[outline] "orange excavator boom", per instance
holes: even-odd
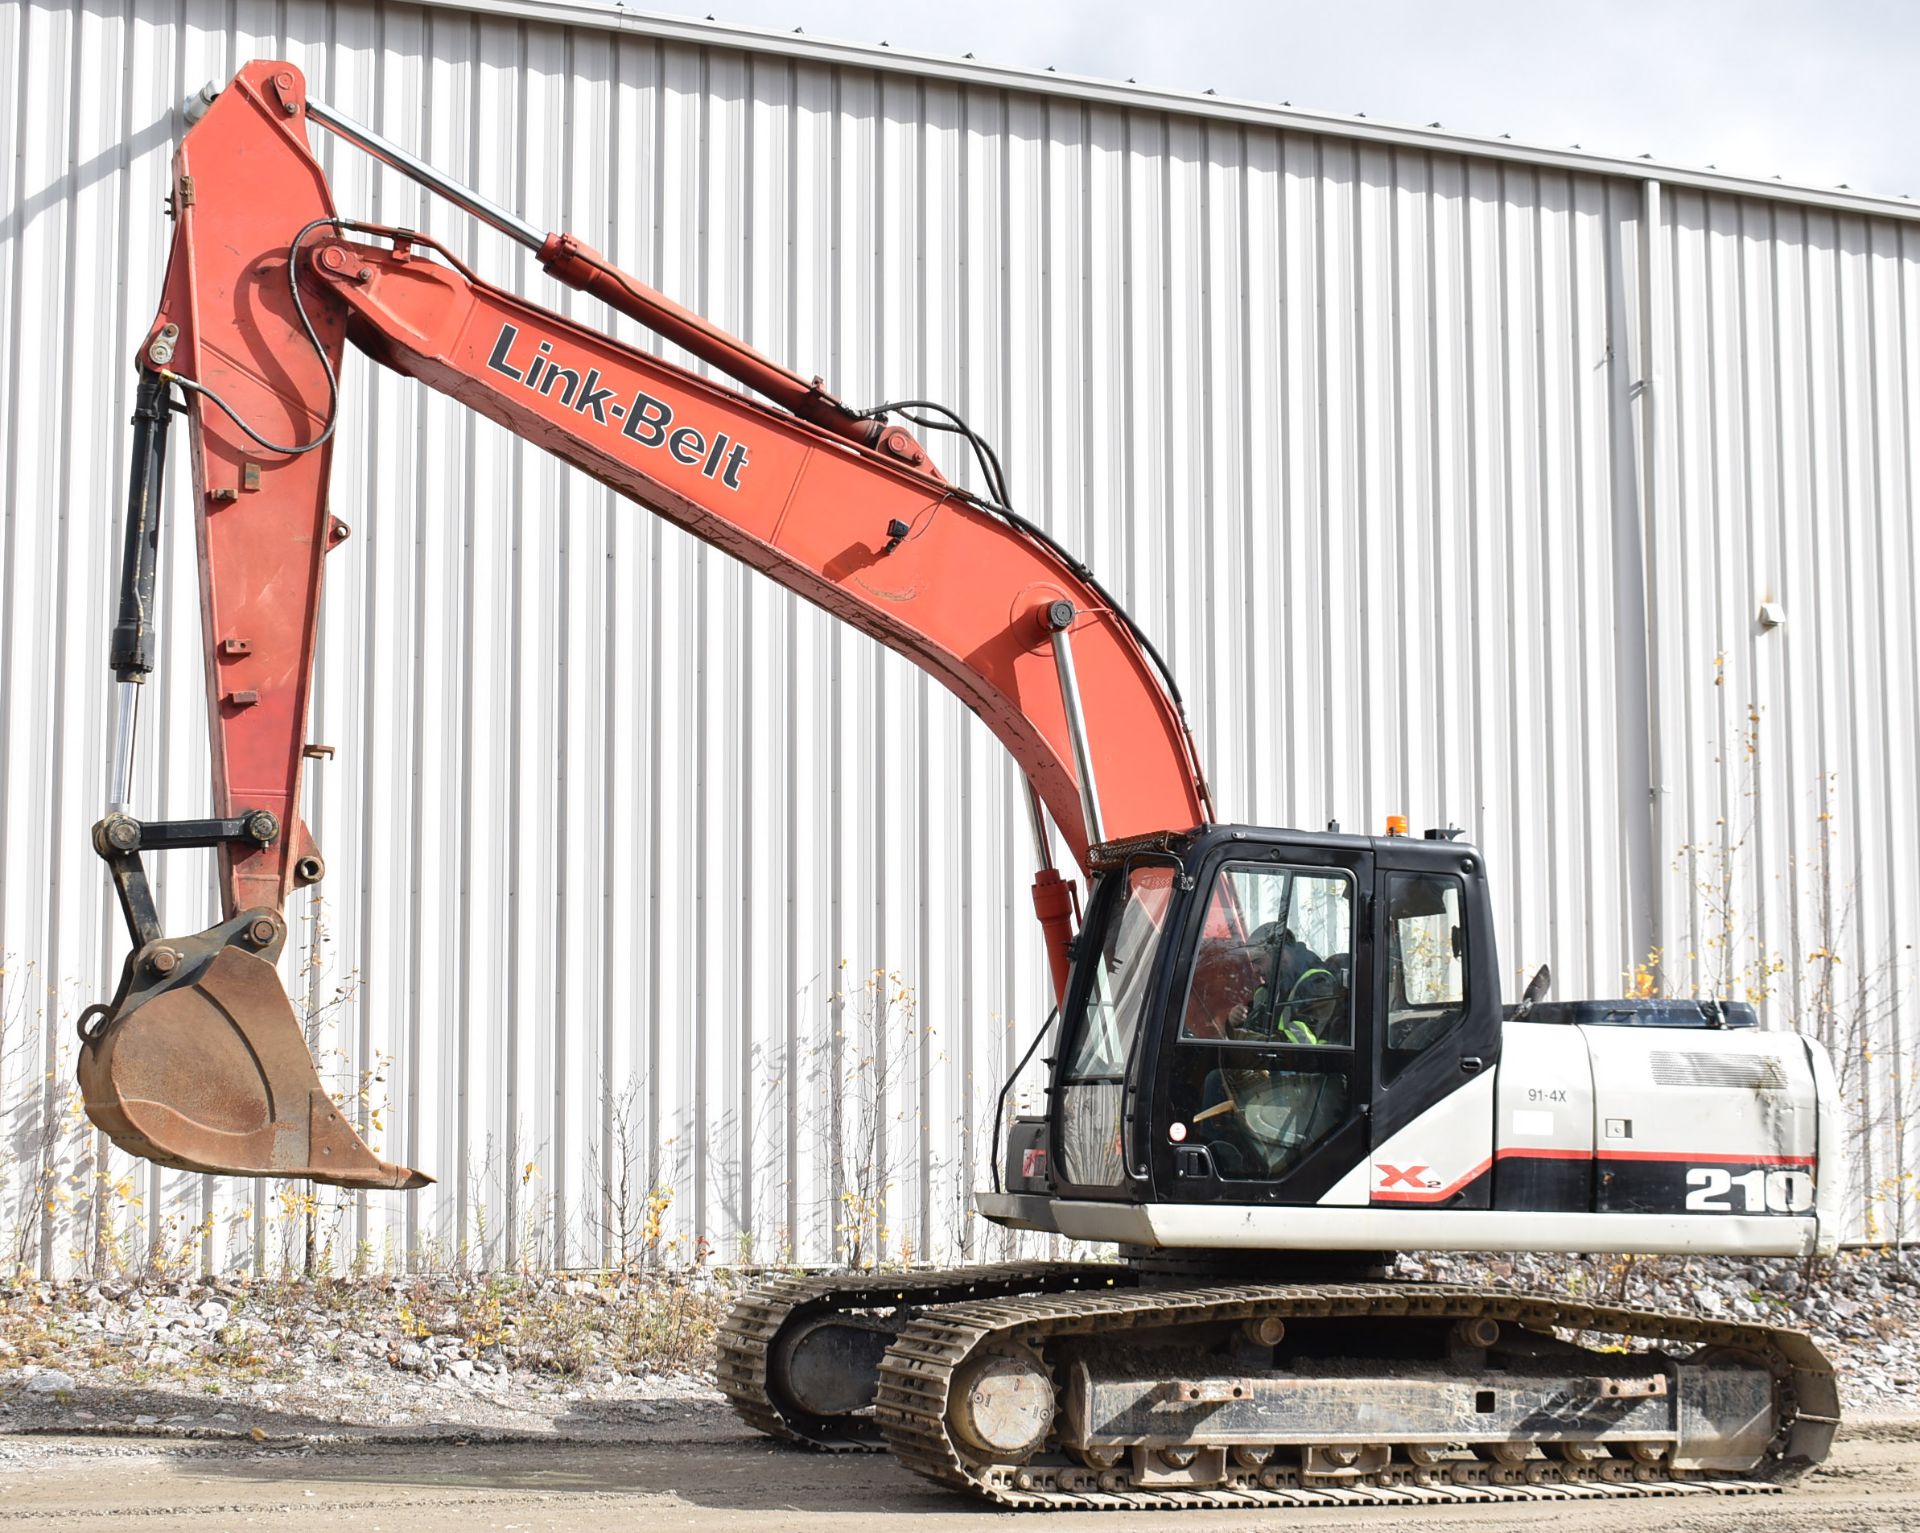
[[[266,62],[246,66],[185,136],[175,161],[173,246],[160,310],[142,342],[121,606],[111,661],[121,685],[112,806],[93,834],[118,890],[133,944],[116,997],[83,1013],[80,1075],[90,1116],[125,1150],[187,1169],[316,1179],[351,1186],[419,1186],[425,1177],[375,1157],[324,1091],[277,973],[288,895],[323,878],[326,864],[298,812],[323,563],[350,531],[327,507],[344,345],[456,398],[906,656],[953,691],[1005,744],[1027,777],[1040,866],[1034,889],[1057,992],[1064,988],[1074,891],[1052,866],[1043,808],[1083,868],[1094,846],[1210,821],[1208,791],[1176,691],[1146,638],[1085,567],[1007,505],[997,463],[969,431],[996,493],[978,497],[946,481],[912,432],[884,417],[908,405],[859,412],[641,284],[570,235],[542,233],[309,97],[292,65]],[[168,420],[177,412],[189,417],[213,768],[212,816],[202,821],[142,822],[130,813],[131,758],[141,685],[152,664],[154,566]],[[753,399],[491,285],[427,236],[341,218],[308,141],[309,121],[338,133],[530,246],[554,278],[599,297],[763,396]],[[163,935],[146,882],[142,852],[190,845],[218,850],[222,920],[190,938]],[[1128,744],[1104,759],[1096,784],[1087,740],[1094,735]]]

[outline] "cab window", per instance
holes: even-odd
[[[1388,877],[1387,955],[1388,959],[1387,1010],[1383,1076],[1389,1082],[1452,1032],[1466,1016],[1466,938],[1463,885],[1452,875],[1395,873]]]
[[[1352,937],[1352,880],[1341,872],[1240,864],[1221,869],[1210,895],[1182,1015],[1183,1038],[1314,1047],[1348,1047],[1352,1040],[1350,977]]]
[[[1171,866],[1149,865],[1131,868],[1116,899],[1109,905],[1067,1074],[1070,1081],[1117,1080],[1123,1076],[1148,993],[1153,964],[1178,871]]]
[[[1176,885],[1177,869],[1169,865],[1149,864],[1130,868],[1124,882],[1098,899],[1099,945],[1087,960],[1092,966],[1060,1097],[1060,1168],[1068,1181],[1081,1187],[1117,1187],[1126,1181],[1123,1148],[1125,1075],[1149,992],[1157,952]]]

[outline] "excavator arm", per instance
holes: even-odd
[[[254,63],[212,101],[178,150],[172,206],[177,228],[160,310],[142,345],[121,607],[111,658],[121,688],[112,807],[93,834],[118,888],[133,945],[115,998],[82,1016],[81,1078],[89,1114],[124,1150],[193,1170],[299,1177],[355,1186],[418,1186],[426,1178],[375,1158],[324,1092],[276,970],[288,894],[324,877],[325,863],[298,814],[322,568],[350,531],[327,506],[344,345],[445,392],[906,656],[961,698],[1007,746],[1029,782],[1040,869],[1034,888],[1057,990],[1065,987],[1072,887],[1052,868],[1042,804],[1083,868],[1094,846],[1208,822],[1212,807],[1178,697],[1147,640],[1080,563],[1010,509],[950,485],[908,430],[847,406],[627,276],[572,236],[541,233],[308,97],[301,74],[287,63]],[[154,567],[168,418],[189,416],[213,772],[212,816],[204,821],[140,822],[128,810],[139,691],[152,663]],[[425,235],[341,219],[308,141],[309,120],[333,130],[528,245],[552,276],[623,311],[763,396],[728,389],[490,284]],[[191,938],[162,935],[140,854],[183,845],[218,849],[223,919]],[[1106,753],[1095,783],[1089,738],[1126,744]]]

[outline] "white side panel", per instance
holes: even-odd
[[[1845,1124],[1833,1066],[1824,1048],[1810,1038],[1806,1042],[1807,1055],[1814,1078],[1819,1119],[1816,1217],[1819,1229],[1819,1248],[1826,1255],[1837,1249],[1845,1236],[1845,1183],[1842,1177],[1826,1173],[1828,1168],[1845,1164]]]
[[[1495,1121],[1496,1156],[1524,1159],[1531,1153],[1557,1158],[1592,1155],[1594,1147],[1594,1074],[1590,1053],[1579,1030],[1566,1025],[1507,1022],[1503,1025]]]
[[[1684,1158],[1700,1163],[1777,1161],[1812,1164],[1816,1153],[1817,1101],[1814,1081],[1803,1039],[1761,1032],[1592,1026],[1571,1029],[1585,1038],[1593,1073],[1593,1138],[1602,1160],[1639,1157]]]

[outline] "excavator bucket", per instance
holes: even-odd
[[[88,1115],[122,1150],[171,1166],[206,1173],[297,1178],[352,1188],[412,1189],[433,1180],[419,1172],[383,1161],[369,1149],[323,1087],[274,962],[284,928],[273,918],[257,913],[191,938],[150,943],[130,956],[119,996],[111,1006],[95,1007],[82,1020],[83,1049],[78,1071]]]

